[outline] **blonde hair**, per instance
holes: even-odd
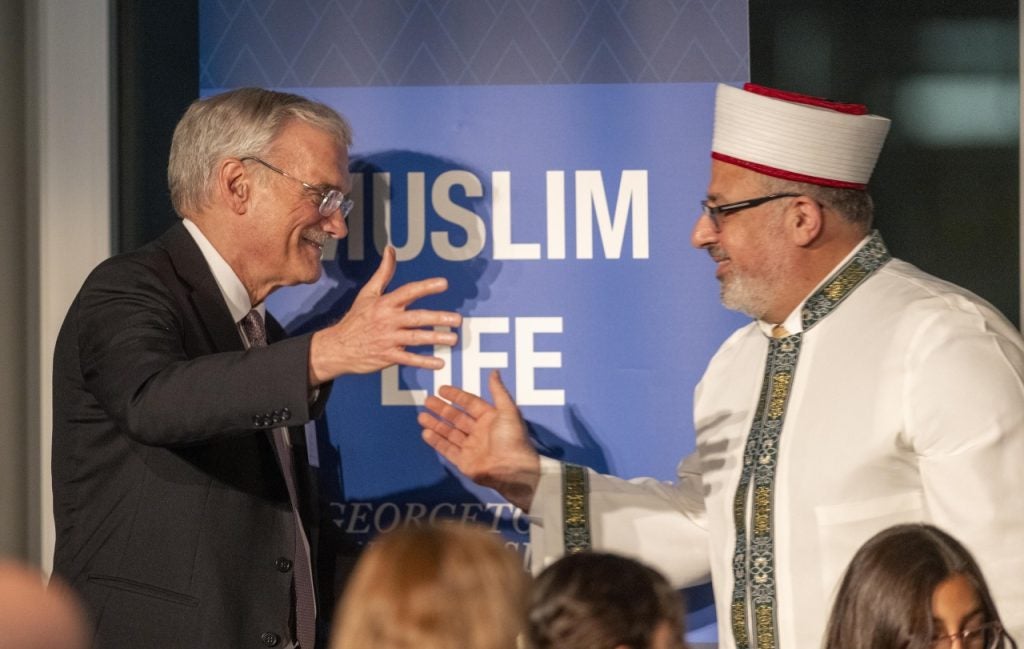
[[[443,523],[435,526],[407,527],[383,534],[361,557],[336,613],[331,649],[514,649],[523,626],[529,580],[518,554],[505,546],[500,537],[482,527]]]
[[[339,147],[351,147],[352,135],[348,122],[329,106],[297,95],[256,88],[242,88],[194,101],[176,126],[172,139],[168,167],[168,181],[173,207],[180,216],[193,215],[200,211],[206,203],[211,179],[218,162],[228,157],[261,157],[271,145],[283,126],[291,120],[298,120],[320,129],[332,136]]]

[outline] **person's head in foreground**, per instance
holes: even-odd
[[[16,647],[20,649],[85,649],[89,646],[85,613],[75,594],[58,580],[53,580],[47,585],[43,574],[37,569],[9,560],[0,560],[0,647]]]
[[[826,633],[824,646],[828,649],[993,649],[1016,648],[1016,643],[1003,631],[997,609],[980,570],[970,553],[953,537],[933,526],[924,524],[904,524],[883,530],[867,541],[855,555],[840,585]]]
[[[680,596],[660,573],[632,559],[605,553],[584,552],[565,556],[546,568],[536,579],[532,593],[525,641],[529,649],[683,649],[684,609]]]
[[[482,527],[445,523],[434,526],[409,526],[385,533],[368,548],[359,561],[335,616],[331,649],[514,649],[523,624],[529,579],[518,553],[506,546],[500,536]]]

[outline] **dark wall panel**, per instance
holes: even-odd
[[[895,2],[888,0],[750,0],[751,72],[753,82],[830,98],[867,104],[871,112],[893,118],[893,126],[869,187],[876,204],[876,224],[893,253],[931,273],[961,285],[986,298],[1019,326],[1019,54],[1018,0]]]
[[[117,206],[113,240],[115,252],[132,249],[156,237],[175,220],[170,202],[166,178],[167,158],[174,126],[191,101],[198,97],[199,87],[198,57],[198,7],[196,2],[145,2],[141,0],[118,0],[114,6],[116,35],[115,60],[116,126],[114,147],[117,157],[114,193]]]

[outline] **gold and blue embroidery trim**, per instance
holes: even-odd
[[[742,471],[733,502],[733,514],[736,533],[736,545],[733,560],[734,587],[730,613],[730,620],[737,649],[776,649],[778,645],[774,541],[774,490],[779,441],[795,375],[804,332],[832,312],[867,278],[892,258],[879,235],[875,231],[866,244],[813,295],[804,304],[801,314],[803,332],[778,339],[770,339],[763,381],[750,433],[744,450]],[[756,637],[753,646],[749,634],[751,629]]]
[[[574,554],[590,549],[592,544],[587,500],[589,488],[589,479],[587,471],[584,467],[566,462],[563,466],[562,483],[564,548],[566,554]]]

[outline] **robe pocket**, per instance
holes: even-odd
[[[925,520],[924,494],[916,490],[869,499],[830,505],[819,505],[814,508],[817,522],[820,547],[822,587],[830,598],[834,597],[840,581],[854,555],[863,543],[880,531],[893,525]]]

